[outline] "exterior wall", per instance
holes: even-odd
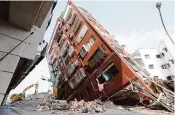
[[[151,77],[158,76],[162,78],[163,77],[160,71],[161,68],[160,65],[162,62],[163,64],[162,60],[157,60],[156,56],[157,52],[158,54],[157,49],[140,49],[139,52],[140,50],[141,57],[144,63],[145,67],[146,70],[150,73]],[[153,64],[154,66],[154,68],[153,69],[149,68],[149,64],[150,65]],[[145,55],[149,55],[149,58],[146,58]]]
[[[37,52],[37,48],[39,44],[42,40],[45,32],[48,20],[49,20],[50,15],[49,13],[45,20],[41,27],[42,28],[33,27],[31,31],[30,32],[26,31],[14,26],[8,22],[3,20],[0,20],[0,58],[1,58],[5,55],[23,40],[32,32],[34,32],[34,34],[32,35],[21,44],[13,51],[9,54],[1,61],[0,62],[0,79],[1,77],[0,86],[0,103],[1,103],[3,99],[7,89],[10,83],[17,66],[20,59],[21,58],[25,58],[29,60],[34,60],[35,56]]]
[[[172,54],[168,48],[167,49],[168,51],[167,52],[163,49],[166,47],[167,47],[163,41],[162,41],[157,49],[138,49],[137,52],[139,52],[139,56],[135,54],[133,54],[136,61],[138,62],[138,59],[143,61],[144,65],[145,66],[141,66],[149,72],[151,77],[157,76],[162,79],[165,80],[167,76],[173,76],[174,74],[174,64],[169,60],[171,59],[175,60],[174,59],[172,55]],[[168,63],[170,64],[170,68],[165,69],[164,70],[161,66],[167,63]],[[161,54],[162,53],[165,55],[160,57],[162,58],[157,58],[157,55]],[[153,64],[154,66],[154,68],[152,69],[148,68],[150,67],[148,66]],[[149,55],[149,58],[144,57],[147,55]]]
[[[163,42],[160,42],[158,49],[158,53],[161,54],[159,53],[164,53],[165,56],[160,59],[164,61],[163,62],[162,64],[170,63],[168,64],[170,64],[170,68],[168,68],[166,73],[163,73],[163,75],[167,77],[168,76],[174,76],[175,74],[175,64],[170,61],[171,60],[175,61],[175,59],[173,55],[175,54],[175,53],[171,47],[171,46],[166,45],[165,41],[161,41]],[[165,51],[165,48],[167,48],[167,51]]]

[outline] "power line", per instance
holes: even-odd
[[[162,24],[167,35],[170,39],[173,44],[175,44],[173,40],[170,36],[165,26],[161,12],[160,7],[161,9],[161,2],[158,2],[156,5],[157,9],[158,8],[161,20]]]

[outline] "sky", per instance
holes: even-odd
[[[129,53],[133,53],[136,49],[141,48],[154,48],[158,46],[159,42],[163,39],[168,39],[168,38],[163,29],[160,18],[158,10],[156,6],[157,1],[140,1],[142,0],[136,1],[109,1],[105,0],[101,1],[98,0],[94,1],[84,1],[74,0],[75,3],[81,6],[91,13],[96,19],[110,34],[115,36],[115,38],[121,45],[125,45],[126,49]],[[36,82],[39,81],[39,92],[43,92],[48,91],[49,83],[44,81],[40,80],[41,75],[50,77],[49,74],[47,63],[46,59],[44,59],[18,86],[18,87],[10,93],[18,93],[22,91],[24,87]],[[162,1],[162,5],[161,9],[164,21],[168,31],[173,38],[175,38],[174,29],[174,1]],[[57,19],[60,15],[61,11],[65,10],[67,1],[58,1],[58,2],[54,10],[52,19],[51,24],[45,34],[44,39],[49,42]],[[25,93],[29,94],[34,93],[34,89],[30,89],[30,90]]]

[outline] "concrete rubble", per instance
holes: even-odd
[[[65,100],[55,100],[52,94],[44,93],[39,93],[37,94],[30,95],[25,98],[25,100],[18,101],[10,103],[8,106],[10,109],[11,110],[15,111],[21,115],[49,115],[53,114],[58,115],[68,115],[72,114],[81,115],[82,113],[85,115],[92,114],[97,115],[95,114],[104,115],[112,115],[117,113],[121,114],[130,115],[154,115],[155,113],[161,115],[167,115],[174,114],[163,110],[151,110],[148,108],[143,107],[145,106],[127,106],[115,105],[113,102],[109,101],[102,102],[98,99],[91,101],[86,102],[83,100],[78,101],[76,100],[68,102]]]
[[[113,104],[114,103],[110,101],[104,102],[104,103],[97,99],[97,100],[85,102],[84,100],[78,101],[76,100],[68,102],[65,100],[53,100],[55,99],[51,96],[48,96],[46,101],[42,103],[39,104],[35,109],[35,111],[42,111],[59,110],[68,110],[76,112],[87,113],[101,113],[105,112],[107,108],[112,108],[117,107]]]

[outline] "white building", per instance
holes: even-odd
[[[38,2],[32,1],[0,1],[0,79],[1,77],[0,84],[0,104],[4,103],[11,89],[15,88],[20,82],[34,67],[38,62],[39,61],[34,61],[39,58],[36,56],[39,43],[42,41],[43,37],[49,22],[52,9],[51,8],[53,4],[53,1],[36,1]]]
[[[158,53],[157,49],[149,48],[151,49],[147,49],[143,48],[145,49],[139,49],[133,54],[134,58],[142,67],[148,71],[151,77],[158,76],[160,77],[158,78],[163,78],[163,77],[160,71],[161,69],[160,65],[162,65],[159,63],[164,63],[160,61],[162,60],[157,60],[156,56]]]
[[[171,47],[168,43],[167,45],[165,41],[161,41],[158,47],[158,54],[156,56],[158,60],[162,60],[164,62],[161,66],[162,70],[163,69],[168,71],[161,73],[165,76],[171,76],[171,77],[175,76],[175,61],[174,63],[175,59],[174,55],[175,53],[175,49],[171,49],[174,47]],[[173,77],[172,79],[174,79]]]
[[[174,63],[174,59],[172,49],[167,46],[163,40],[159,45],[158,48],[148,48],[140,49],[136,50],[133,54],[134,59],[145,69],[149,72],[151,77],[158,76],[160,78],[165,80],[169,76],[171,76],[173,80],[174,78],[175,72],[174,68],[175,64]]]

